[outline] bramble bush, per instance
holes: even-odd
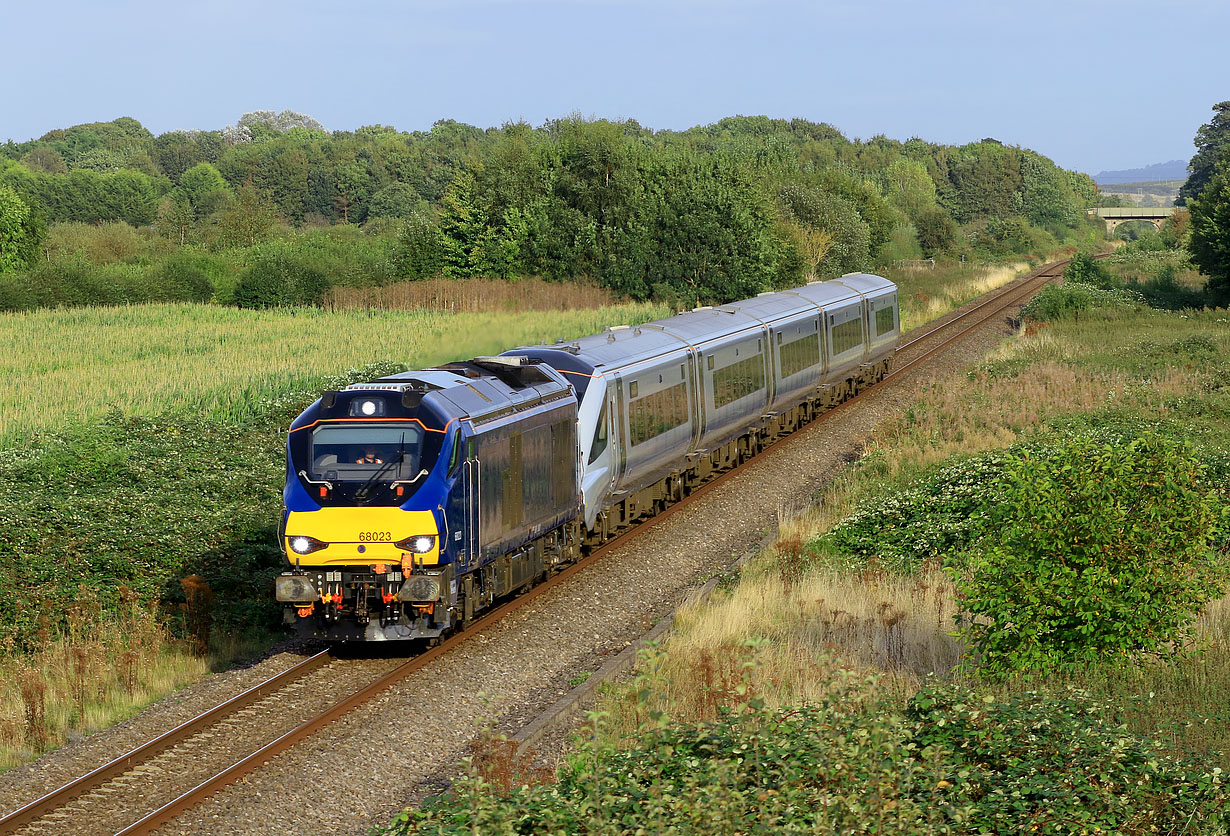
[[[1093,661],[1177,652],[1191,620],[1205,603],[1221,593],[1226,576],[1224,561],[1212,547],[1222,512],[1203,465],[1189,444],[1156,435],[1143,435],[1121,446],[1078,437],[1043,446],[1010,449],[1003,467],[1009,490],[997,523],[999,534],[962,567],[951,567],[963,610],[960,634],[976,648],[982,670],[995,677],[1020,671],[1075,672]]]
[[[1007,455],[1002,451],[995,451],[947,464],[901,491],[866,502],[830,529],[815,545],[823,549],[858,558],[861,563],[873,558],[879,566],[903,574],[913,573],[929,559],[942,558],[953,560],[982,540],[990,530],[994,509],[1006,499],[1001,469]]]
[[[964,804],[969,816],[952,822],[954,833],[1027,833],[1060,834],[1224,833],[1228,795],[1223,771],[1196,759],[1165,756],[1160,743],[1134,736],[1115,720],[1113,705],[1077,691],[1066,694],[1025,693],[1001,698],[979,695],[959,686],[925,687],[911,698],[906,714],[914,724],[913,744],[921,751],[938,750],[946,768],[947,801],[956,808]]]
[[[831,692],[822,700],[795,708],[768,710],[754,697],[708,724],[650,723],[620,749],[608,742],[583,742],[560,770],[557,783],[528,781],[496,784],[475,763],[448,794],[401,814],[385,832],[388,836],[487,834],[587,834],[674,833],[810,834],[819,833],[940,834],[1214,833],[1224,826],[1227,791],[1221,771],[1196,760],[1167,757],[1155,742],[1133,736],[1111,719],[1108,707],[1080,694],[1055,697],[1032,693],[999,701],[958,686],[924,687],[903,711],[870,695],[875,683],[838,668]]]

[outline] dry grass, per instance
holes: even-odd
[[[850,576],[826,572],[793,577],[792,562],[800,560],[799,541],[787,527],[779,544],[763,553],[731,592],[716,596],[708,605],[688,604],[681,607],[654,681],[655,697],[667,704],[672,717],[686,721],[713,720],[720,706],[733,706],[753,692],[774,708],[822,698],[831,688],[834,668],[886,672],[878,687],[902,694],[913,690],[923,676],[949,674],[962,659],[962,646],[951,635],[955,611],[951,585],[941,571],[929,570],[909,579],[873,570]],[[615,737],[635,731],[646,702],[634,693],[622,693],[606,706],[611,718],[608,729]]]
[[[534,277],[514,281],[482,278],[458,279],[437,278],[366,288],[332,287],[321,306],[329,310],[370,309],[456,313],[563,311],[609,307],[618,301],[610,291],[590,284],[548,282]]]
[[[0,315],[0,340],[8,349],[0,359],[0,378],[6,382],[6,407],[0,415],[0,446],[22,433],[98,418],[114,407],[127,414],[154,415],[170,410],[240,420],[257,412],[266,401],[288,391],[310,388],[319,377],[379,361],[393,361],[420,368],[455,359],[496,353],[517,345],[592,334],[611,324],[635,324],[668,315],[664,306],[633,304],[587,310],[540,313],[532,317],[513,313],[456,314],[362,310],[327,311],[311,308],[254,311],[206,305],[151,304],[144,305],[33,311]]]
[[[174,690],[204,677],[219,658],[204,658],[182,643],[171,641],[154,605],[125,596],[122,617],[113,621],[98,621],[91,612],[89,593],[84,591],[72,610],[68,630],[60,637],[45,636],[41,647],[29,654],[16,656],[7,651],[0,660],[0,770],[15,766],[46,750],[111,725],[131,715],[150,702]],[[227,647],[224,652],[237,652],[237,647]]]

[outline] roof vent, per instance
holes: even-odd
[[[524,355],[503,355],[499,356],[482,356],[474,358],[474,364],[487,367],[506,367],[515,368],[530,365],[530,361],[528,357]]]

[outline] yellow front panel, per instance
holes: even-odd
[[[309,512],[289,512],[283,547],[291,563],[298,561],[301,566],[356,565],[380,563],[399,564],[404,553],[392,544],[410,537],[425,535],[437,536],[436,546],[429,553],[413,555],[416,562],[431,566],[439,562],[439,541],[433,514],[428,511],[405,511],[395,507],[331,507]],[[329,547],[301,557],[289,549],[289,540],[297,536],[308,536],[329,544]]]

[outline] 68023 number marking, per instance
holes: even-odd
[[[392,540],[391,532],[371,531],[364,531],[359,533],[359,542],[388,542]]]

